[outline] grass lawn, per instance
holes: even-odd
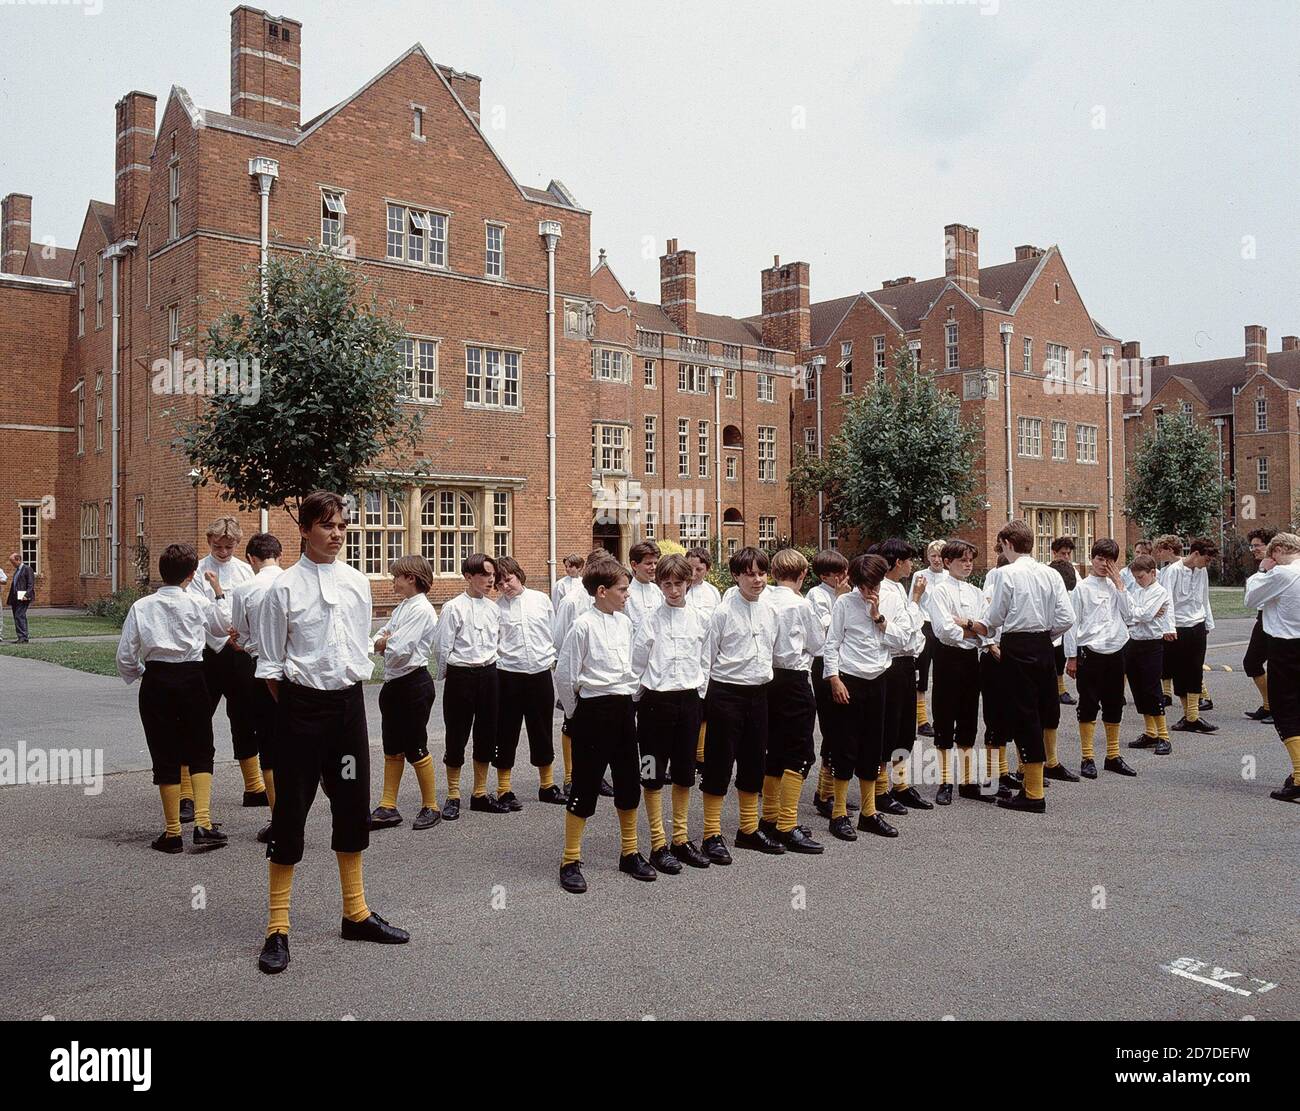
[[[1216,619],[1221,618],[1246,617],[1254,618],[1257,611],[1245,608],[1242,604],[1244,589],[1240,587],[1210,587],[1212,609]]]
[[[110,619],[77,614],[76,615],[40,616],[29,616],[29,635],[34,639],[48,637],[75,637],[99,635],[120,635],[121,628]],[[12,636],[11,621],[6,626],[6,635]]]

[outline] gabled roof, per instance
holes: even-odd
[[[1177,380],[1204,400],[1211,415],[1229,415],[1233,408],[1233,387],[1243,385],[1247,379],[1245,354],[1229,358],[1151,367],[1150,395],[1153,399],[1170,380]],[[1269,376],[1289,388],[1300,390],[1300,350],[1267,353],[1267,368]]]
[[[698,337],[723,343],[748,346],[762,346],[761,328],[752,321],[710,313],[698,312],[696,330],[691,334]],[[684,334],[675,322],[665,313],[660,305],[641,301],[632,301],[632,315],[637,327],[652,331],[670,334]]]
[[[114,242],[113,235],[113,227],[115,207],[112,203],[92,200],[89,205],[90,212],[97,220],[107,243],[111,244]]]
[[[32,243],[28,251],[23,272],[28,276],[58,280],[66,280],[70,278],[72,264],[76,253],[74,248],[53,247],[52,257],[46,257],[45,246]]]

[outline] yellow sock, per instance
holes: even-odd
[[[706,723],[701,723],[698,735],[697,743],[696,758],[697,763],[704,762],[706,730]]]
[[[260,793],[266,790],[260,767],[257,755],[238,760],[244,783],[245,792]]]
[[[690,788],[674,784],[672,790],[673,835],[672,840],[674,845],[684,844],[689,840],[688,831],[688,822],[690,798]]]
[[[779,805],[779,795],[781,780],[781,776],[765,775],[764,780],[762,794],[761,816],[764,821],[776,821],[778,817]]]
[[[269,861],[268,902],[269,911],[267,937],[277,932],[288,934],[290,926],[289,912],[294,866],[278,864]]]
[[[426,755],[411,765],[416,775],[421,795],[421,806],[426,808],[437,809],[436,776],[436,769],[431,755]]]
[[[894,789],[897,791],[905,790],[909,785],[908,776],[908,760],[906,758],[896,761],[893,765]]]
[[[1162,686],[1163,694],[1167,697],[1173,698],[1173,683],[1172,679],[1162,679]]]
[[[1046,755],[1046,766],[1051,767],[1057,766],[1059,762],[1057,755],[1057,729],[1045,729],[1043,732],[1044,744]]]
[[[1202,681],[1202,685],[1199,696],[1203,699],[1209,699],[1209,695],[1204,678]]]
[[[1062,694],[1066,693],[1067,688],[1065,679],[1063,675],[1058,675],[1057,680],[1057,686],[1058,696]]]
[[[1104,730],[1106,738],[1106,755],[1109,760],[1120,756],[1120,723],[1104,723]]]
[[[991,745],[986,745],[986,758],[988,775],[990,779],[997,779],[1001,773],[1000,766],[1005,760],[1005,752],[1003,746]]]
[[[1184,712],[1184,716],[1189,723],[1199,721],[1199,694],[1187,694],[1183,696]]]
[[[507,793],[512,791],[511,783],[512,781],[512,769],[499,769],[497,771],[498,795]]]
[[[969,785],[973,783],[973,749],[969,748],[962,748],[960,751],[962,785]]]
[[[866,816],[872,816],[877,813],[876,804],[876,797],[874,789],[875,778],[860,777],[859,781],[861,798],[861,815]]]
[[[1259,692],[1262,700],[1263,709],[1270,710],[1268,694],[1267,675],[1260,675],[1252,678]]]
[[[365,901],[362,862],[362,854],[358,852],[336,852],[343,903],[343,917],[353,922],[363,922],[371,915]]]
[[[1082,758],[1086,760],[1095,760],[1095,753],[1094,742],[1096,726],[1096,721],[1092,722],[1079,722],[1079,728]]]
[[[458,800],[461,798],[460,785],[462,767],[446,765],[447,778],[448,782],[448,800],[454,799]]]
[[[209,830],[212,828],[210,812],[212,781],[212,773],[195,773],[191,776],[194,790],[195,825]]]
[[[643,794],[652,850],[656,850],[666,846],[667,840],[663,824],[662,807],[662,789],[651,789],[645,788]]]
[[[180,783],[181,791],[181,799],[193,802],[194,798],[192,779],[188,765],[181,765],[181,779]]]
[[[833,782],[833,793],[834,799],[832,811],[832,818],[839,818],[847,816],[847,802],[849,781],[836,778]]]
[[[482,761],[473,760],[473,788],[472,793],[474,797],[485,797],[487,793],[487,786],[490,764]]]
[[[874,793],[877,795],[888,793],[890,788],[889,771],[889,765],[886,763],[882,763],[879,768],[876,780],[874,786]]]
[[[1158,736],[1157,729],[1155,722],[1154,716],[1149,714],[1143,714],[1144,730],[1144,735],[1152,737]]]
[[[1300,736],[1296,736],[1288,738],[1283,742],[1286,749],[1291,758],[1293,766],[1293,771],[1292,775],[1294,784],[1300,784]]]
[[[999,745],[997,748],[999,767],[999,776],[1006,776],[1009,772],[1009,766],[1007,756],[1007,749],[1005,745]]]
[[[834,792],[833,779],[833,775],[830,768],[827,764],[823,763],[820,768],[816,792],[816,797],[824,799],[832,797]]]
[[[752,833],[758,829],[759,806],[759,793],[738,791],[739,809],[739,828],[741,832]]]
[[[703,835],[705,839],[721,835],[721,814],[723,802],[723,797],[706,793],[702,793],[704,818],[703,823]]]
[[[916,723],[918,727],[929,723],[929,721],[926,704],[926,698],[924,692],[918,692],[917,697],[917,706]]]
[[[264,769],[263,774],[265,786],[268,798],[268,804],[273,811],[275,804],[275,793],[274,774],[271,769]]]
[[[1031,799],[1040,800],[1044,798],[1044,764],[1040,762],[1026,763],[1021,764],[1021,770],[1024,776],[1024,791],[1027,798]]]
[[[563,769],[564,778],[563,780],[566,790],[571,783],[572,779],[572,741],[571,736],[567,733],[562,733],[562,747]]]
[[[625,810],[617,810],[621,837],[620,855],[625,856],[636,853],[639,849],[637,825],[637,808]]]
[[[780,832],[787,833],[794,829],[797,823],[798,809],[804,778],[796,771],[788,769],[783,772],[780,782],[779,799],[779,816],[777,820],[777,827]]]
[[[548,764],[538,768],[539,780],[539,788],[546,789],[554,786],[553,764]]]
[[[1164,713],[1154,716],[1153,719],[1157,727],[1157,735],[1160,739],[1169,740],[1167,717]]]
[[[952,779],[951,760],[951,750],[947,749],[938,749],[941,766],[941,784],[950,784],[954,781]]]
[[[180,784],[161,784],[159,788],[165,822],[165,833],[169,836],[178,836],[182,833],[179,815],[180,801]]]
[[[575,863],[581,861],[581,843],[587,819],[574,815],[566,810],[565,817],[565,827],[564,850],[562,864]]]
[[[383,789],[379,806],[385,809],[394,809],[397,804],[398,792],[406,761],[405,755],[400,754],[395,755],[385,755],[383,770]]]

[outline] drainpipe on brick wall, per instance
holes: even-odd
[[[1014,519],[1014,483],[1012,421],[1012,391],[1010,353],[1011,337],[1014,333],[1014,326],[1008,322],[1002,322],[1000,326],[1004,355],[1004,412],[1005,428],[1007,521]]]
[[[819,354],[809,361],[809,366],[814,367],[816,388],[816,421],[817,455],[819,459],[824,458],[823,437],[823,392],[822,371],[826,361],[825,356]],[[819,485],[818,492],[818,551],[824,549],[824,489]]]
[[[1113,359],[1113,348],[1104,348],[1103,359],[1106,378],[1105,398],[1106,410],[1107,489],[1107,504],[1108,536],[1115,537],[1113,449],[1111,370]],[[1121,544],[1121,553],[1125,550]]]
[[[548,395],[548,426],[547,435],[548,457],[548,578],[552,588],[556,582],[557,560],[556,394],[555,281],[555,251],[563,229],[558,221],[539,221],[539,235],[543,238],[547,255],[547,311],[548,365],[547,373]]]
[[[718,542],[719,562],[722,557],[723,540],[722,527],[723,522],[721,504],[721,450],[722,430],[720,421],[721,407],[721,395],[723,386],[724,370],[719,366],[711,366],[709,370],[714,389],[715,406],[714,421],[715,447],[715,526]]]
[[[111,591],[116,592],[119,587],[120,515],[120,421],[119,412],[120,352],[120,259],[138,245],[134,239],[124,239],[108,247],[104,255],[112,260],[111,281],[111,309],[112,313],[111,334],[110,414],[111,420],[111,495],[109,528],[112,538],[109,553]]]
[[[256,157],[249,160],[249,174],[257,180],[260,197],[260,261],[259,266],[261,294],[264,307],[268,301],[267,272],[269,245],[269,198],[273,182],[278,178],[278,160],[264,157]],[[269,510],[262,506],[259,516],[259,531],[264,532],[269,531]]]

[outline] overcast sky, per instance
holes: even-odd
[[[541,186],[558,177],[592,213],[592,254],[603,246],[625,286],[658,301],[658,257],[670,235],[696,252],[700,309],[745,316],[759,311],[759,270],[773,259],[810,261],[815,301],[875,287],[891,276],[941,274],[944,224],[957,221],[978,227],[983,264],[1008,261],[1018,243],[1058,244],[1091,312],[1115,334],[1179,361],[1239,354],[1245,323],[1264,323],[1275,351],[1283,334],[1300,334],[1300,226],[1296,168],[1300,149],[1300,4],[1292,0],[870,0],[763,3],[379,0],[289,0],[273,12],[303,21],[303,118],[346,98],[417,40],[435,59],[482,76],[483,125],[521,183]],[[88,198],[113,199],[113,104],[134,87],[165,97],[179,83],[200,106],[229,111],[229,0],[87,0],[86,4],[0,0],[0,190],[34,194],[34,233],[73,246]]]

